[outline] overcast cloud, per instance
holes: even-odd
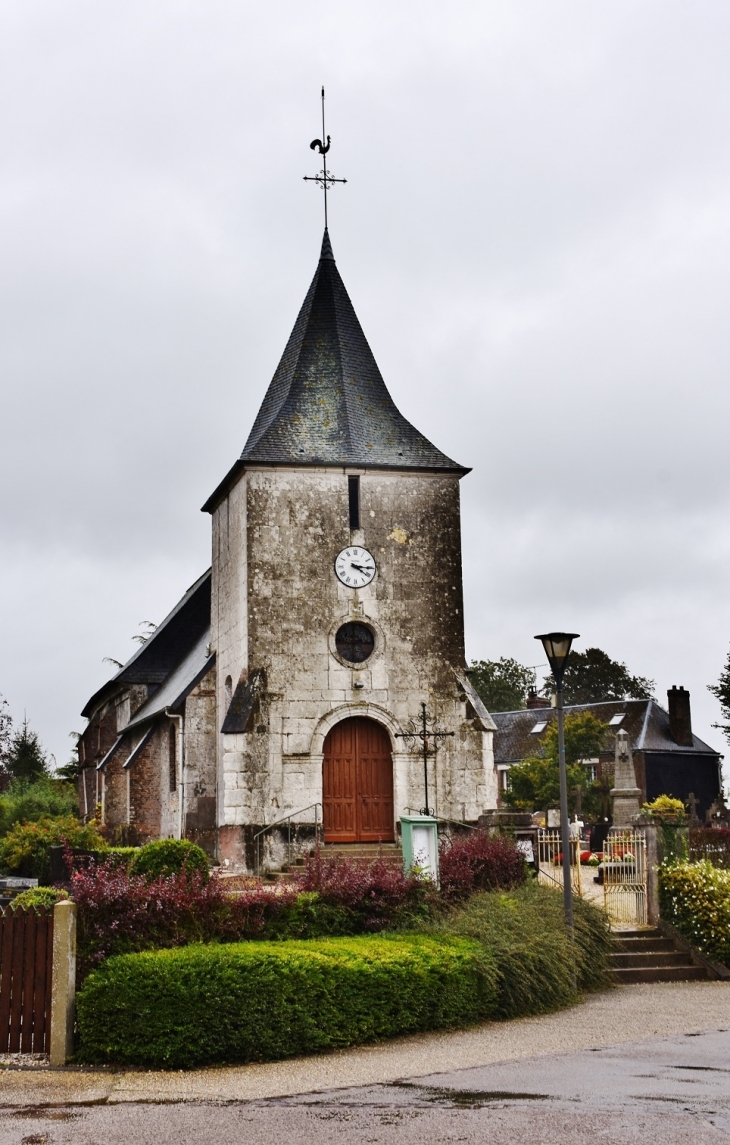
[[[730,262],[730,6],[720,0],[616,0],[608,6],[585,0],[449,0],[223,2],[219,0],[5,0],[0,7],[0,465],[3,495],[0,507],[0,688],[18,719],[24,710],[60,763],[66,759],[82,705],[110,673],[102,657],[128,658],[140,620],[159,621],[209,562],[209,518],[198,509],[240,452],[315,268],[322,231],[320,193],[301,179],[318,168],[307,144],[319,131],[318,86],[326,84],[332,170],[349,181],[332,194],[330,229],[338,265],[390,390],[403,413],[443,451],[474,470],[462,483],[467,642],[469,657],[512,655],[531,665],[540,660],[533,633],[564,626],[656,681],[659,700],[673,683],[691,689],[695,731],[722,750],[718,705],[705,689],[722,668],[730,642],[730,548],[728,267]]]

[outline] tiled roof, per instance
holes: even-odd
[[[211,509],[230,480],[246,463],[281,465],[335,465],[444,471],[462,474],[468,471],[441,452],[405,419],[396,407],[386,387],[341,278],[325,231],[319,264],[278,367],[271,382],[239,461],[203,508]]]
[[[606,724],[614,717],[624,712],[624,721],[609,728],[606,741],[606,749],[612,751],[615,734],[619,729],[627,730],[633,751],[694,753],[716,755],[720,754],[694,735],[692,748],[678,745],[670,734],[668,712],[653,700],[626,700],[591,704],[569,706],[565,708],[566,715],[589,711]],[[532,730],[542,721],[548,724],[556,720],[557,713],[555,708],[540,708],[491,714],[497,729],[494,738],[495,763],[518,762],[537,751],[546,728],[537,733]]]

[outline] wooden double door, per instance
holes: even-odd
[[[340,721],[327,735],[324,746],[323,779],[323,813],[325,842],[391,842],[394,838],[393,768],[390,741],[386,730],[375,721],[361,716]]]

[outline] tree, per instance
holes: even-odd
[[[717,725],[712,725],[721,729],[724,733],[726,739],[730,742],[730,653],[729,653],[723,670],[716,685],[707,685],[709,691],[720,701],[721,711],[722,717],[725,722]]]
[[[26,716],[23,722],[11,739],[7,760],[7,767],[14,778],[32,781],[49,774],[48,762],[37,734],[30,727]]]
[[[12,737],[12,719],[8,703],[4,697],[0,696],[0,773],[8,772],[8,759]]]
[[[571,652],[564,672],[563,683],[564,700],[566,704],[581,704],[630,699],[651,699],[655,688],[655,681],[645,678],[631,676],[625,664],[613,660],[599,648],[589,648],[584,652]],[[545,678],[543,693],[549,696],[556,690],[551,676]]]
[[[70,782],[75,783],[78,778],[81,771],[78,746],[81,739],[81,733],[75,732],[70,732],[69,735],[72,739],[74,743],[69,760],[66,764],[56,768],[55,773],[55,777]]]
[[[472,661],[471,668],[470,681],[490,712],[496,712],[520,710],[526,708],[526,695],[529,688],[534,687],[536,680],[536,675],[533,669],[524,666],[512,658],[503,657],[496,661]]]
[[[557,721],[551,722],[541,741],[539,754],[529,757],[512,767],[509,773],[509,787],[503,797],[510,807],[542,810],[560,802],[558,737]],[[598,757],[604,748],[607,725],[588,712],[568,714],[565,719],[565,743],[567,778],[570,804],[574,807],[576,789],[580,789],[582,795],[589,795],[593,786],[586,769],[580,761]]]

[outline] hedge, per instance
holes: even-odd
[[[88,976],[78,997],[77,1012],[81,1061],[127,1063],[157,1068],[185,1068],[218,1062],[248,1062],[316,1052],[417,1031],[464,1025],[495,1015],[497,1002],[497,973],[493,958],[479,943],[462,937],[411,935],[198,946],[115,956]]]
[[[662,865],[659,872],[661,916],[674,925],[687,940],[712,959],[730,966],[730,870],[720,869],[706,860],[696,863],[677,863]]]

